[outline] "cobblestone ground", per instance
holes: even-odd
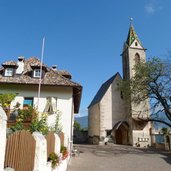
[[[111,144],[105,146],[85,145],[76,145],[75,148],[81,152],[71,159],[68,167],[67,171],[171,171],[171,152],[162,151],[154,149],[149,148],[151,149],[134,148],[130,146],[123,146]]]

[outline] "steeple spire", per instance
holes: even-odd
[[[133,22],[133,18],[131,16],[130,18],[130,26],[131,26]]]
[[[133,18],[130,18],[130,26],[127,38],[126,43],[126,44],[130,47],[135,40],[137,40],[141,46],[142,46],[142,45],[134,29],[133,24]]]

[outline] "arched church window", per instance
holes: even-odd
[[[139,64],[140,62],[140,56],[137,52],[135,55],[135,64]]]
[[[138,46],[138,44],[139,43],[135,42],[135,46]]]
[[[121,90],[120,95],[121,99],[123,99],[123,92]]]

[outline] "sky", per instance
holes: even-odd
[[[41,54],[42,39],[45,35],[44,63],[49,66],[56,65],[60,69],[69,71],[72,75],[73,81],[80,83],[83,87],[83,91],[79,116],[87,115],[87,108],[100,87],[103,83],[118,71],[122,76],[122,61],[120,55],[122,51],[123,44],[127,37],[131,16],[133,19],[133,24],[136,32],[144,47],[147,48],[147,58],[155,56],[163,58],[167,56],[169,51],[171,51],[171,1],[169,0],[121,0],[26,0],[0,0],[0,63],[9,60],[17,60],[18,56],[23,56],[26,58],[33,56],[40,58]]]

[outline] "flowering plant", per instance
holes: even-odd
[[[32,120],[32,121],[29,128],[30,132],[36,132],[34,131],[40,132],[44,135],[46,135],[48,132],[49,128],[47,122],[47,115],[46,113],[42,113],[40,118],[38,117],[38,113],[37,113]]]
[[[54,170],[56,167],[59,163],[59,156],[55,153],[53,152],[49,154],[48,161],[51,161],[51,165]]]
[[[63,156],[62,157],[63,160],[67,158],[68,156],[68,151],[66,147],[62,145],[61,148],[61,150],[60,150]]]

